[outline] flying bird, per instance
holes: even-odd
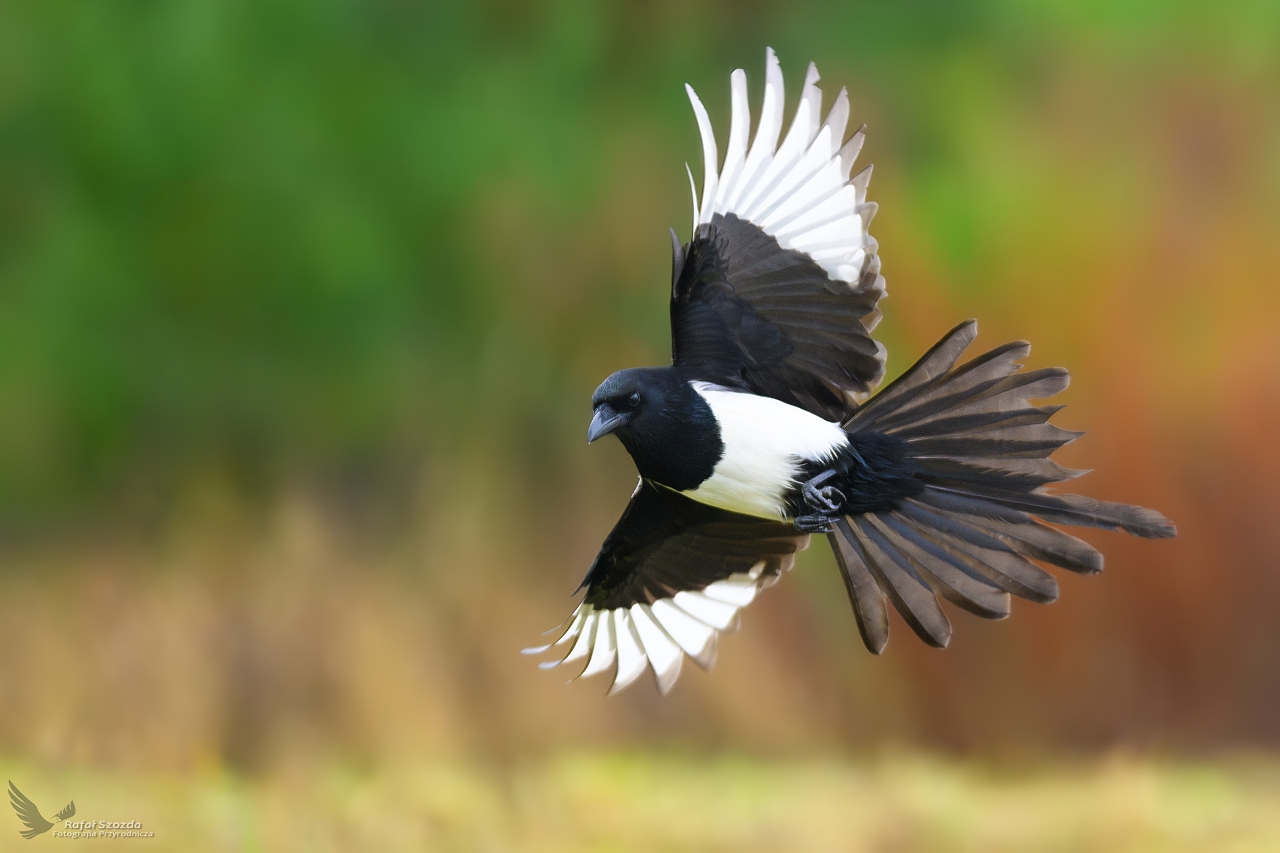
[[[677,680],[685,655],[706,669],[714,662],[718,633],[735,626],[739,611],[788,570],[813,533],[825,534],[835,554],[864,645],[876,655],[887,645],[889,603],[926,644],[947,646],[952,628],[938,598],[985,619],[1007,617],[1011,595],[1041,603],[1056,600],[1059,586],[1043,564],[1087,574],[1101,571],[1104,557],[1089,544],[1046,523],[1116,529],[1147,538],[1172,538],[1177,528],[1158,512],[1050,489],[1081,474],[1049,460],[1050,453],[1081,435],[1048,423],[1061,406],[1035,404],[1066,389],[1070,375],[1062,368],[1022,371],[1029,343],[1012,342],[960,363],[978,330],[974,320],[956,326],[899,378],[874,394],[885,373],[886,348],[872,337],[886,290],[876,241],[867,232],[877,206],[866,198],[871,167],[852,173],[866,126],[844,138],[851,107],[844,88],[824,117],[816,67],[809,65],[795,113],[784,136],[784,79],[776,56],[768,50],[761,116],[751,139],[746,75],[739,69],[731,75],[731,119],[723,164],[707,112],[692,87],[686,87],[701,135],[705,175],[700,195],[693,179],[693,230],[686,244],[672,230],[671,365],[619,370],[595,390],[588,441],[614,434],[628,450],[640,474],[639,484],[581,584],[586,593],[553,643],[524,651],[557,653],[543,668],[585,663],[581,677],[613,670],[610,692],[618,692],[651,668],[664,695]]]

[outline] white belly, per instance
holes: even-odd
[[[694,382],[690,385],[708,404],[719,423],[724,452],[711,477],[693,490],[682,492],[688,497],[723,509],[771,519],[787,519],[785,496],[796,484],[803,462],[807,460],[828,461],[849,442],[840,426],[801,409],[773,399],[724,389],[707,383]]]

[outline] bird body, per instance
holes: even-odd
[[[1011,594],[1043,603],[1057,598],[1057,583],[1041,563],[1088,574],[1102,569],[1101,553],[1051,525],[1064,524],[1119,529],[1152,539],[1174,536],[1175,527],[1156,511],[1054,491],[1049,487],[1080,475],[1049,460],[1050,453],[1079,436],[1047,422],[1060,407],[1031,404],[1065,389],[1069,376],[1060,368],[1021,372],[1030,344],[1008,343],[959,365],[960,356],[976,336],[976,321],[959,324],[893,383],[876,391],[885,371],[885,348],[872,338],[885,289],[876,242],[867,231],[877,207],[865,199],[871,167],[851,173],[864,133],[844,139],[850,104],[843,89],[823,120],[817,70],[810,64],[790,129],[784,135],[781,66],[769,50],[760,121],[750,142],[746,78],[740,69],[731,76],[732,115],[723,165],[706,111],[690,87],[688,91],[702,137],[705,175],[701,198],[694,187],[693,234],[683,245],[672,231],[671,366],[617,370],[595,390],[588,440],[615,434],[630,453],[642,479],[584,579],[585,596],[553,643],[526,652],[563,651],[544,668],[586,660],[583,676],[616,669],[611,691],[623,689],[651,667],[661,693],[676,683],[684,656],[710,668],[719,632],[735,626],[739,610],[788,569],[814,533],[825,533],[834,551],[865,646],[878,655],[887,644],[890,603],[924,642],[945,647],[952,627],[937,598],[984,618],[1007,617]]]
[[[711,475],[694,489],[681,491],[689,498],[726,510],[774,520],[789,521],[801,478],[808,469],[828,465],[849,444],[848,437],[838,425],[797,407],[772,398],[695,381],[691,383],[695,391],[707,402],[718,425],[723,451]]]
[[[774,520],[789,520],[788,507],[805,469],[830,462],[849,442],[841,427],[800,408],[775,399],[695,380],[685,380],[676,367],[622,370],[603,384],[596,425],[620,415],[622,420],[611,424],[607,430],[620,436],[644,477],[696,500],[726,510]],[[636,424],[628,419],[628,398],[636,393],[656,418]],[[591,441],[604,434],[604,426],[593,426]]]

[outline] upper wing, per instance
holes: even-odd
[[[588,591],[562,635],[550,645],[526,650],[533,654],[574,643],[560,659],[543,665],[549,667],[590,657],[582,676],[606,671],[617,659],[616,675],[610,693],[628,686],[651,664],[661,691],[665,694],[676,681],[685,652],[706,668],[712,664],[718,631],[733,626],[738,611],[793,564],[794,554],[808,545],[808,535],[798,534],[791,525],[730,512],[691,500],[671,490],[642,481],[582,582]]]
[[[850,178],[851,166],[864,140],[861,130],[843,142],[849,109],[847,93],[842,89],[825,121],[820,121],[821,99],[816,68],[810,65],[795,117],[781,145],[777,145],[783,119],[783,80],[776,56],[769,50],[762,115],[754,139],[748,149],[749,111],[743,70],[733,72],[731,129],[724,163],[719,172],[716,142],[705,109],[691,88],[687,89],[699,123],[705,158],[705,180],[700,203],[694,190],[694,233],[691,242],[674,253],[671,311],[674,361],[698,378],[775,397],[833,420],[847,416],[859,397],[869,391],[883,378],[885,349],[869,335],[881,316],[876,305],[885,292],[876,243],[866,230],[877,206],[865,200],[871,167]]]

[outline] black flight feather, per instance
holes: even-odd
[[[791,567],[795,553],[807,546],[809,536],[797,532],[792,525],[727,511],[693,500],[667,488],[643,480],[579,586],[586,589],[585,602],[600,610],[623,608],[671,596],[680,591],[699,590],[732,574],[748,572],[763,560],[764,574],[775,576]]]
[[[758,227],[730,213],[715,215],[675,257],[681,261],[673,281],[671,307],[673,362],[689,377],[778,399],[834,421],[851,415],[850,395],[868,392],[884,376],[883,351],[866,330],[881,294],[872,278],[863,289],[832,278],[804,252],[782,249],[777,240]]]

